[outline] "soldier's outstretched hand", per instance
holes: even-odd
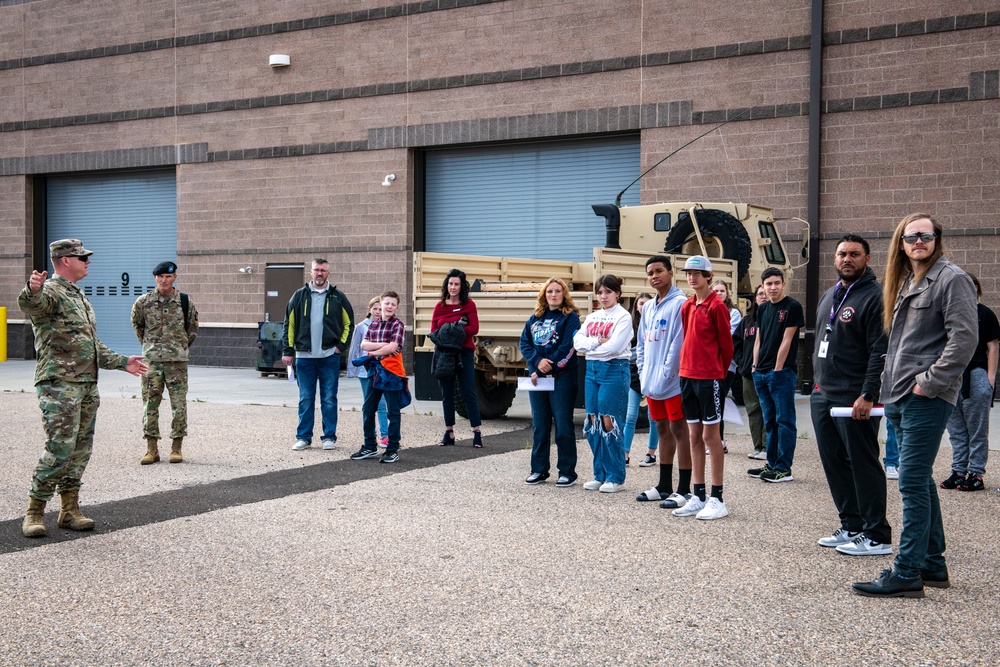
[[[144,357],[140,355],[129,356],[125,371],[136,376],[144,375],[148,370],[148,366],[142,361]]]
[[[40,273],[36,270],[33,270],[28,282],[29,289],[33,292],[40,290],[44,284],[47,278],[47,270]]]

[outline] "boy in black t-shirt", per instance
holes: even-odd
[[[747,470],[750,476],[774,483],[793,481],[791,470],[797,435],[794,395],[797,382],[796,361],[798,346],[798,329],[805,325],[803,310],[798,301],[784,295],[785,285],[784,276],[781,270],[771,267],[762,272],[763,285],[768,300],[759,307],[757,318],[758,327],[753,356],[752,376],[761,406],[767,439],[767,463],[764,467]]]

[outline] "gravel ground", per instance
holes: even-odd
[[[986,493],[941,492],[953,588],[928,590],[924,600],[873,600],[852,595],[849,582],[874,577],[892,557],[847,557],[814,544],[838,523],[810,435],[800,437],[793,484],[769,485],[745,476],[751,444],[744,428],[731,428],[726,476],[727,519],[711,522],[674,518],[653,503],[636,503],[633,496],[656,482],[656,468],[629,467],[625,493],[609,494],[522,484],[529,464],[527,421],[517,418],[485,424],[487,456],[469,459],[461,446],[447,452],[455,461],[332,484],[330,488],[240,505],[121,530],[98,530],[80,540],[43,539],[30,549],[0,553],[0,665],[641,665],[645,664],[808,665],[844,662],[877,665],[1000,665],[1000,622],[996,557],[998,495],[994,479]],[[189,488],[345,459],[357,445],[361,415],[342,411],[337,450],[290,452],[294,407],[215,402],[192,403],[185,464],[141,466],[140,401],[104,387],[96,450],[84,480],[83,504],[123,507],[154,491],[181,507]],[[42,446],[42,430],[34,397],[0,374],[5,465],[0,468],[0,518],[8,543],[19,543],[27,483]],[[402,463],[439,456],[440,416],[414,413],[404,416]],[[899,494],[890,482],[889,522],[900,528]],[[579,441],[581,482],[589,478],[590,454],[585,442]],[[946,476],[951,451],[945,445],[938,460],[938,477]],[[52,503],[47,517],[50,533],[56,533]],[[379,466],[369,460],[344,465]]]

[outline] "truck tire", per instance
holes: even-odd
[[[709,247],[709,258],[720,257],[736,260],[738,265],[737,281],[745,276],[749,268],[752,252],[752,247],[749,235],[740,221],[728,213],[714,209],[706,209],[696,212],[700,228],[708,246],[710,237],[716,240],[712,244],[717,252],[712,253],[713,248]],[[669,232],[664,247],[665,253],[700,254],[690,215],[682,214]]]
[[[514,399],[517,388],[515,384],[494,382],[485,372],[477,370],[475,376],[475,388],[480,410],[480,415],[483,420],[490,419],[498,419],[505,416]],[[455,403],[456,411],[462,418],[468,418],[468,411],[457,380],[455,386]]]

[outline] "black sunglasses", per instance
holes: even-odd
[[[925,243],[928,243],[932,241],[936,238],[936,233],[932,232],[924,232],[920,233],[915,233],[903,235],[902,240],[907,244],[911,245],[915,244],[918,238]]]
[[[82,262],[86,263],[90,261],[90,257],[88,256],[72,256],[76,259]]]

